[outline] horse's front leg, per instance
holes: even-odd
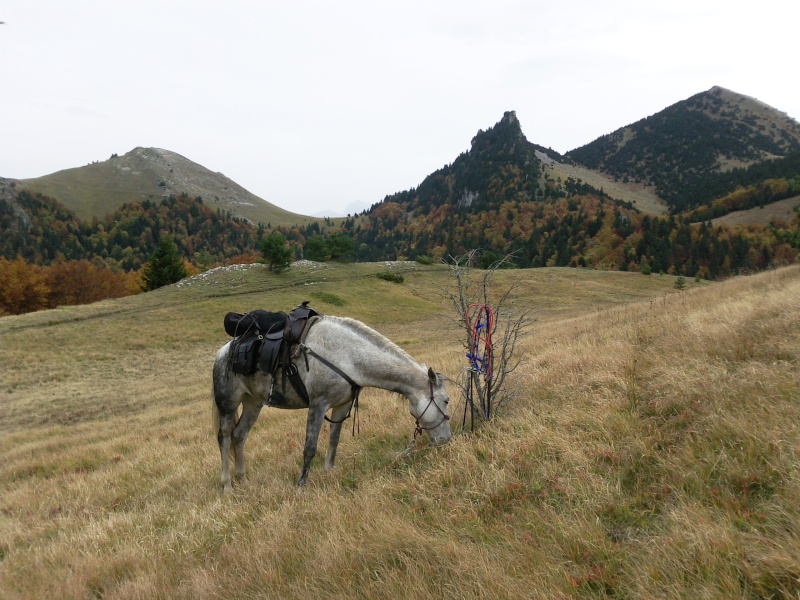
[[[333,409],[331,417],[332,422],[329,437],[329,441],[325,464],[327,470],[332,470],[334,467],[337,450],[343,423],[347,416],[352,404],[348,403]]]
[[[311,463],[316,453],[319,435],[323,422],[324,416],[329,406],[323,402],[312,402],[308,410],[306,437],[303,456],[304,459],[301,473],[297,483],[298,486],[305,486]]]
[[[262,408],[262,403],[251,396],[248,396],[243,403],[243,410],[238,422],[232,433],[232,438],[235,460],[235,474],[240,480],[244,481],[246,477],[245,458],[245,443],[248,436],[249,432],[256,421]]]

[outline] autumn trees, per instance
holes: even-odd
[[[49,290],[43,269],[35,265],[29,265],[21,256],[11,261],[0,256],[0,314],[18,314],[42,309],[47,307]]]
[[[252,251],[264,229],[224,211],[206,206],[202,199],[180,195],[153,201],[148,199],[123,205],[113,213],[101,219],[81,220],[55,200],[29,190],[19,190],[13,205],[0,198],[0,255],[10,259],[21,256],[31,263],[45,265],[58,261],[81,260],[100,260],[111,268],[132,271],[140,269],[157,246],[163,235],[171,236],[182,254],[191,260],[198,253],[205,264],[212,262],[220,263],[231,257]]]
[[[19,314],[66,305],[84,304],[107,298],[119,298],[141,291],[138,273],[115,270],[86,260],[57,262],[51,265],[43,266],[28,263],[24,258],[18,257],[12,260],[0,257],[0,314]]]

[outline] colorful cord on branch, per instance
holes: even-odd
[[[485,304],[473,304],[468,307],[465,317],[466,324],[470,334],[470,345],[467,357],[473,370],[484,375],[486,381],[490,380],[492,376],[492,333],[494,329],[494,314],[492,308]]]

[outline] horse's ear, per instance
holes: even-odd
[[[428,374],[429,380],[432,384],[437,385],[440,383],[438,375],[432,368],[428,368]]]

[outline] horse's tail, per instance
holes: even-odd
[[[212,421],[212,433],[215,438],[218,435],[220,426],[220,412],[217,400],[218,385],[223,376],[224,371],[221,361],[221,356],[224,349],[228,347],[226,343],[217,353],[213,368],[212,377],[211,395]]]
[[[231,383],[227,378],[231,375],[227,370],[227,366],[225,362],[225,354],[227,344],[219,350],[213,369],[211,394],[212,422],[212,432],[215,437],[219,434],[221,417],[220,408],[220,402],[225,409],[224,399],[228,396],[227,386]],[[242,411],[242,407],[240,403],[236,410],[236,417],[234,425],[238,423],[238,419]],[[218,397],[221,401],[218,403]]]

